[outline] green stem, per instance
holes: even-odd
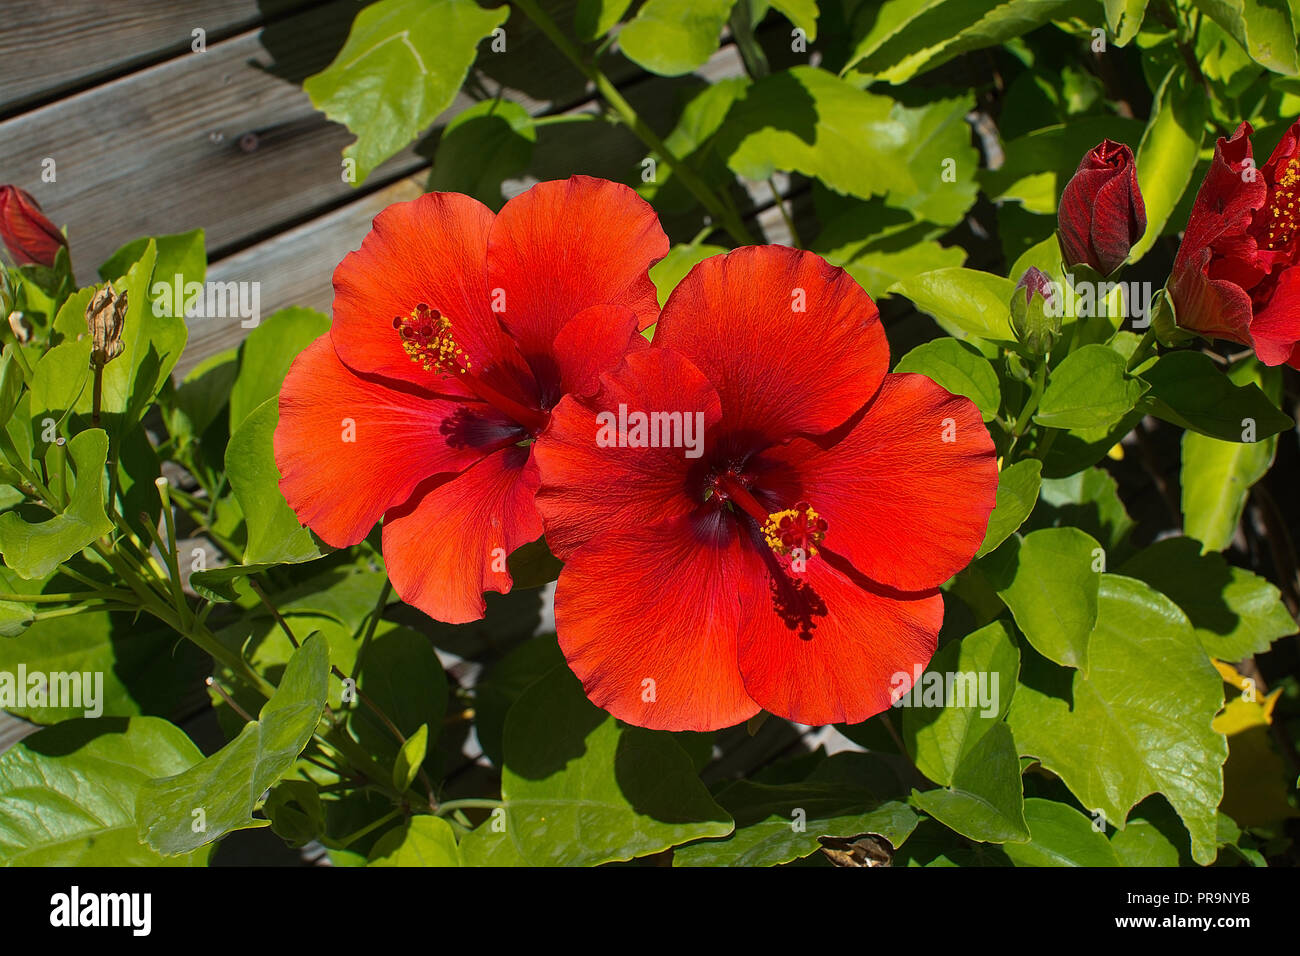
[[[1143,336],[1126,365],[1126,372],[1132,372],[1156,351],[1156,336],[1154,326],[1147,328]]]
[[[502,800],[469,798],[446,801],[438,806],[437,815],[441,816],[462,809],[495,809],[504,805]]]
[[[515,5],[595,87],[624,123],[652,152],[656,153],[692,194],[727,231],[738,244],[749,245],[755,241],[736,214],[729,209],[697,174],[675,156],[622,95],[614,84],[595,64],[586,62],[576,47],[563,33],[535,0],[515,0]]]
[[[787,228],[790,234],[792,244],[794,248],[801,249],[802,245],[799,234],[794,222],[791,210],[787,208],[785,199],[778,190],[773,177],[768,177],[767,182]]]

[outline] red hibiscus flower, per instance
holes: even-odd
[[[12,185],[2,185],[0,189],[0,237],[18,265],[36,264],[49,267],[53,265],[59,249],[67,246],[67,239],[42,212],[39,204],[27,191]]]
[[[485,590],[507,592],[512,583],[504,557],[543,533],[533,499],[538,483],[534,441],[546,430],[551,410],[566,393],[591,394],[602,370],[616,365],[628,348],[648,347],[638,332],[658,316],[656,292],[646,270],[667,252],[668,242],[651,207],[626,186],[587,177],[538,184],[496,214],[466,195],[435,192],[380,212],[360,249],[346,256],[334,273],[333,327],[295,360],[282,388],[274,446],[281,490],[300,520],[332,547],[355,545],[383,517],[382,546],[390,579],[401,598],[443,622],[459,623],[483,617]]]
[[[596,397],[568,396],[555,408],[547,438],[537,451],[542,483],[537,499],[551,546],[565,561],[554,606],[560,645],[591,700],[626,722],[650,728],[704,730],[734,725],[762,709],[802,723],[859,722],[887,708],[932,656],[944,612],[938,585],[970,561],[982,541],[998,484],[993,445],[976,406],[917,374],[887,374],[889,350],[875,303],[846,273],[810,253],[772,246],[746,248],[701,262],[678,286],[663,310],[652,348],[628,354],[620,368],[604,374]]]
[[[1219,138],[1212,164],[1196,198],[1168,286],[1178,325],[1209,338],[1222,338],[1252,347],[1267,366],[1288,363],[1300,369],[1300,123],[1291,125],[1262,169],[1255,169],[1249,137],[1254,130],[1244,122],[1230,139]]]

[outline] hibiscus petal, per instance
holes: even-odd
[[[823,434],[842,424],[874,394],[888,368],[889,351],[876,304],[850,276],[814,254],[777,246],[747,247],[700,262],[672,292],[656,329],[655,344],[679,351],[698,367],[719,391],[729,430],[765,436],[773,443],[798,434]]]
[[[742,580],[742,627],[739,644],[740,666],[747,692],[761,707],[777,715],[803,724],[858,723],[887,709],[896,697],[910,688],[916,671],[925,668],[937,647],[937,635],[943,620],[943,599],[937,590],[909,594],[880,590],[846,564],[839,568],[820,556],[809,560],[805,572],[791,575],[778,568],[773,557],[755,553]]]
[[[742,626],[738,593],[744,564],[739,550],[744,546],[735,524],[714,512],[706,515],[679,515],[657,526],[633,526],[624,534],[601,537],[575,552],[562,571],[555,599],[556,628],[561,648],[592,702],[624,721],[653,729],[706,731],[731,726],[752,717],[760,708],[745,692],[738,665],[737,636]]]
[[[1293,266],[1280,274],[1268,303],[1258,311],[1250,327],[1250,332],[1258,358],[1268,366],[1281,365],[1289,361],[1300,340],[1300,266]]]
[[[515,549],[540,537],[543,530],[533,502],[538,480],[537,469],[527,447],[512,446],[492,453],[450,481],[425,483],[408,502],[385,514],[381,546],[391,582],[400,598],[441,622],[464,623],[483,618],[486,606],[482,593],[489,590],[507,594],[513,583],[504,559]]]
[[[545,376],[545,366],[554,340],[566,322],[587,307],[600,304],[619,304],[635,311],[639,329],[654,323],[658,313],[657,291],[648,276],[648,268],[668,253],[669,243],[651,206],[625,185],[578,175],[566,180],[541,183],[506,203],[493,224],[487,250],[489,288],[495,300],[505,297],[500,319],[540,378]]]
[[[362,540],[388,508],[406,501],[419,483],[432,476],[458,473],[495,448],[518,440],[522,432],[484,406],[432,396],[401,384],[356,376],[337,357],[329,335],[323,335],[298,355],[291,367],[279,395],[279,422],[274,435],[274,458],[281,474],[280,489],[300,520],[333,547],[346,547]]]
[[[599,391],[601,373],[616,367],[628,351],[646,349],[650,345],[638,330],[638,315],[626,306],[603,304],[584,309],[566,323],[555,338],[553,351],[562,393],[587,398]]]
[[[349,253],[335,270],[332,339],[342,361],[357,372],[378,374],[454,395],[468,394],[451,376],[424,369],[407,354],[393,319],[407,316],[422,302],[450,319],[457,344],[470,356],[476,372],[513,398],[533,401],[537,389],[527,366],[489,308],[487,274],[487,243],[494,216],[487,207],[467,196],[454,193],[429,193],[412,201],[393,204],[377,215],[359,250]]]
[[[705,459],[687,457],[686,447],[617,447],[632,435],[633,428],[619,435],[618,420],[620,405],[628,413],[679,412],[683,436],[689,420],[693,439],[702,450],[704,434],[722,418],[717,393],[700,372],[679,355],[659,347],[629,353],[620,368],[602,375],[600,395],[586,402],[567,395],[553,411],[548,429],[534,447],[543,480],[536,504],[545,519],[548,545],[562,560],[575,548],[606,531],[657,524],[670,517],[691,512],[702,502],[703,476],[699,476],[698,495],[692,495],[691,480]],[[603,429],[598,415],[609,413],[614,425]]]
[[[871,579],[894,588],[917,590],[938,586],[969,563],[982,542],[995,501],[998,476],[994,445],[975,405],[966,398],[954,395],[920,374],[888,374],[878,394],[846,435],[825,450],[803,438],[765,453],[763,458],[777,466],[762,482],[788,503],[805,500],[829,523],[824,542]]]

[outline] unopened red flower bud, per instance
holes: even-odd
[[[1133,246],[1145,232],[1147,223],[1145,207],[1139,188],[1133,154],[1129,147],[1107,139],[1086,154],[1062,193],[1059,211],[1059,237],[1063,259],[1067,267],[1086,265],[1102,276],[1109,276],[1123,264]]]
[[[66,247],[67,240],[54,224],[42,213],[39,205],[29,193],[14,185],[2,185],[0,189],[0,237],[18,265],[36,264],[48,267],[53,265],[60,247]]]
[[[96,293],[87,307],[85,317],[92,340],[90,362],[92,367],[102,368],[124,351],[121,338],[128,302],[126,290],[117,295],[109,284]]]

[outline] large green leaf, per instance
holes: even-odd
[[[1125,375],[1125,358],[1108,346],[1094,344],[1084,346],[1071,353],[1052,371],[1034,419],[1038,424],[1048,427],[1068,429],[1109,429],[1131,411],[1146,390],[1145,383]]]
[[[462,865],[461,854],[451,827],[444,819],[426,814],[412,817],[405,826],[390,831],[380,838],[370,852],[367,866],[400,867],[453,867]]]
[[[1296,632],[1298,626],[1282,602],[1280,592],[1269,582],[1245,569],[1229,565],[1218,552],[1203,553],[1200,544],[1191,537],[1172,537],[1154,543],[1124,564],[1121,569],[1124,574],[1142,580],[1174,601],[1188,616],[1205,651],[1213,657],[1230,662],[1267,651],[1273,641]]]
[[[1237,41],[1255,61],[1277,73],[1294,76],[1300,71],[1300,64],[1298,60],[1296,27],[1286,4],[1268,0],[1195,0],[1196,5]]]
[[[1180,61],[1169,72],[1157,93],[1148,125],[1136,154],[1138,181],[1147,216],[1146,234],[1132,247],[1129,258],[1134,261],[1141,258],[1157,241],[1191,178],[1197,163],[1208,111],[1208,99],[1204,85],[1195,81]]]
[[[1139,32],[1149,0],[1104,0],[1106,20],[1116,46],[1125,47]]]
[[[952,224],[959,220],[977,194],[974,178],[978,157],[970,143],[964,116],[972,105],[965,99],[936,100],[922,107],[911,108],[883,95],[863,91],[825,71],[811,66],[798,66],[756,81],[742,100],[733,106],[718,136],[718,149],[736,174],[760,181],[778,171],[797,172],[816,178],[836,192],[865,199],[886,194],[891,205]]]
[[[1106,549],[1108,556],[1125,549],[1127,538],[1134,525],[1119,497],[1116,481],[1107,471],[1096,467],[1084,469],[1068,477],[1043,480],[1039,493],[1039,505],[1028,524],[1029,528],[1074,526],[1097,539]]]
[[[972,840],[991,843],[1026,842],[1030,835],[1024,816],[1020,766],[1012,733],[1005,722],[996,721],[983,735],[961,761],[953,775],[951,787],[912,793],[912,803],[951,829]]]
[[[627,57],[651,72],[665,76],[676,76],[688,73],[703,65],[718,48],[720,37],[734,0],[645,0],[635,18],[618,33],[620,47]]]
[[[1038,459],[1025,459],[1014,464],[1003,467],[1000,473],[994,510],[990,517],[985,537],[976,556],[981,557],[995,550],[1024,523],[1033,510],[1039,494],[1042,464]]]
[[[1183,350],[1164,354],[1140,376],[1152,387],[1147,397],[1151,402],[1151,413],[1164,420],[1207,436],[1230,442],[1257,441],[1290,428],[1294,423],[1290,417],[1279,411],[1262,391],[1252,383],[1237,385],[1217,367],[1210,357],[1198,351]]]
[[[729,835],[733,829],[732,817],[714,801],[698,778],[689,754],[667,734],[621,725],[587,700],[578,681],[566,667],[559,667],[527,689],[510,710],[505,725],[502,782],[504,829],[494,829],[492,818],[464,838],[460,847],[471,865],[594,865],[652,854],[691,840]]]
[[[182,772],[202,759],[202,754],[182,731],[160,718],[136,717],[128,719],[74,719],[35,733],[0,755],[0,864],[11,866],[204,866],[211,848],[203,847],[180,856],[162,857],[138,840],[136,806],[142,789],[151,777]]]
[[[329,317],[312,309],[293,307],[276,312],[259,323],[241,344],[238,353],[238,370],[230,395],[230,428],[233,435],[251,412],[270,398],[277,396],[295,357],[316,339],[328,332],[330,325]]]
[[[984,0],[887,0],[880,7],[870,28],[858,43],[848,62],[850,68],[896,84],[905,82],[917,74],[936,67],[963,53],[1001,43],[1034,29],[1066,10],[1073,0],[1009,0],[993,5]]]
[[[242,564],[247,565],[306,562],[320,556],[322,552],[309,531],[301,525],[279,490],[280,475],[276,466],[273,448],[274,433],[278,423],[278,399],[272,396],[250,413],[233,433],[227,446],[225,460],[229,481],[247,522],[248,538]]]
[[[1016,338],[1010,324],[1010,302],[1015,286],[1011,280],[985,272],[963,268],[944,268],[916,275],[898,283],[889,291],[899,293],[912,301],[918,310],[932,315],[945,330],[960,338],[970,336],[1013,343]]]
[[[1094,829],[1092,821],[1073,807],[1053,800],[1030,798],[1025,800],[1024,810],[1031,837],[1027,844],[1007,844],[1005,852],[1017,866],[1049,867],[1053,866],[1112,867],[1122,865],[1104,831]]]
[[[76,482],[64,512],[31,524],[15,511],[0,513],[0,548],[6,565],[22,577],[29,580],[47,577],[58,565],[113,529],[105,511],[104,467],[108,451],[108,437],[102,429],[89,429],[79,433],[67,443],[68,454],[76,473]]]
[[[345,124],[358,138],[345,151],[345,156],[356,161],[356,182],[363,182],[376,167],[411,142],[451,104],[476,56],[478,43],[506,20],[508,9],[504,6],[485,10],[472,0],[380,0],[358,12],[342,50],[328,67],[302,83],[314,106],[335,121]]]
[[[1251,487],[1267,473],[1273,462],[1277,446],[1277,436],[1259,438],[1255,441],[1226,442],[1188,431],[1182,439],[1181,498],[1185,534],[1200,540],[1208,549],[1222,551],[1230,545],[1239,524]],[[1281,400],[1281,368],[1266,368],[1256,361],[1250,360],[1237,365],[1227,373],[1236,385],[1256,384],[1274,401]]]
[[[1216,809],[1223,795],[1222,767],[1228,751],[1226,740],[1210,726],[1223,703],[1223,685],[1185,615],[1165,597],[1136,579],[1109,574],[1103,576],[1098,622],[1089,642],[1089,673],[1075,672],[1071,692],[1072,702],[1047,693],[1024,670],[1008,717],[1022,755],[1037,757],[1044,767],[1058,775],[1086,808],[1103,811],[1110,823],[1118,827],[1135,804],[1151,793],[1160,792],[1171,802],[1190,834],[1196,861],[1209,864],[1216,855]]]
[[[173,855],[192,851],[232,831],[266,825],[268,821],[251,817],[261,795],[291,769],[316,730],[325,707],[329,672],[329,648],[322,635],[308,636],[288,664],[277,689],[260,712],[258,720],[247,724],[237,737],[213,755],[181,773],[150,780],[142,790],[137,807],[140,839],[162,855]]]
[[[1105,553],[1093,538],[1076,528],[1047,528],[1009,539],[1002,547],[981,561],[999,595],[1011,610],[1018,627],[1037,651],[1060,664],[1088,671],[1089,637],[1098,619],[1098,590]]]
[[[527,170],[537,138],[533,117],[524,107],[509,100],[493,99],[478,103],[456,115],[442,132],[430,174],[429,189],[470,195],[494,209],[500,209],[506,200],[501,188],[505,180],[517,177]]]
[[[978,407],[985,421],[990,421],[997,417],[1001,399],[998,377],[990,362],[977,350],[968,344],[949,337],[942,337],[916,347],[899,360],[894,371],[919,373],[927,376],[950,392],[967,397]]]
[[[921,685],[905,697],[912,705],[903,709],[901,735],[918,769],[930,779],[943,786],[951,785],[962,762],[988,731],[1004,717],[1010,705],[1019,673],[1019,652],[1004,621],[995,621],[960,640],[947,643],[932,659],[921,679]],[[928,682],[937,679],[945,682],[945,691],[941,706],[931,706],[926,692]]]

